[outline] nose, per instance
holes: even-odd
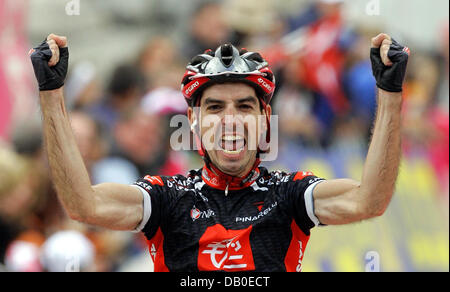
[[[233,103],[227,103],[225,108],[223,112],[223,115],[221,119],[222,125],[227,126],[225,127],[232,126],[234,123],[235,125],[235,117],[237,113],[236,109]]]
[[[237,112],[237,110],[233,102],[228,102],[225,107],[224,112],[223,110],[224,116],[235,116]]]
[[[239,134],[244,134],[240,132],[244,132],[242,120],[239,116],[238,110],[235,105],[234,103],[228,103],[226,106],[225,110],[223,111],[223,115],[221,118],[222,128],[225,132],[226,133],[230,133],[239,132]]]

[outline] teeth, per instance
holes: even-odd
[[[232,149],[234,150],[228,149],[229,150],[223,148],[233,148],[231,143],[241,143],[236,141],[240,141],[244,140],[244,137],[240,135],[233,134],[231,135],[224,135],[222,136],[222,140],[224,144],[221,145],[222,151],[226,154],[232,155],[236,155],[240,153],[244,150],[245,146],[246,145],[236,145],[242,147],[238,149]]]
[[[235,150],[225,150],[225,149],[222,151],[228,154],[234,154],[232,155],[237,154],[239,154],[243,149],[242,147],[241,149]]]
[[[227,141],[234,141],[244,139],[242,136],[234,135],[226,135],[222,137],[222,140]]]

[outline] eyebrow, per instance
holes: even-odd
[[[205,105],[211,104],[224,103],[224,101],[208,97],[208,98],[205,99]]]
[[[255,104],[257,104],[257,100],[256,97],[252,96],[250,96],[240,99],[237,100],[237,103],[244,103],[249,102]]]
[[[257,103],[257,101],[256,97],[252,96],[248,96],[248,97],[238,99],[236,102],[237,103],[244,103],[249,102],[255,104]],[[225,103],[223,102],[225,101],[216,99],[209,97],[205,99],[205,105],[214,104],[220,104]]]

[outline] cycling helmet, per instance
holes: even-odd
[[[208,50],[202,54],[195,56],[187,66],[182,80],[181,89],[187,103],[191,107],[199,105],[199,97],[202,91],[209,86],[217,83],[232,82],[243,82],[253,87],[261,102],[262,108],[269,104],[275,89],[275,79],[273,73],[266,62],[259,53],[254,52],[250,52],[245,49],[239,50],[231,44],[224,44],[217,48],[215,52]]]

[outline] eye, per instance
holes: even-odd
[[[240,106],[239,104],[239,109],[244,110],[252,110],[253,108],[254,107],[248,104],[241,104]]]
[[[207,107],[207,110],[210,111],[217,111],[221,109],[221,106],[219,105],[211,105]]]

